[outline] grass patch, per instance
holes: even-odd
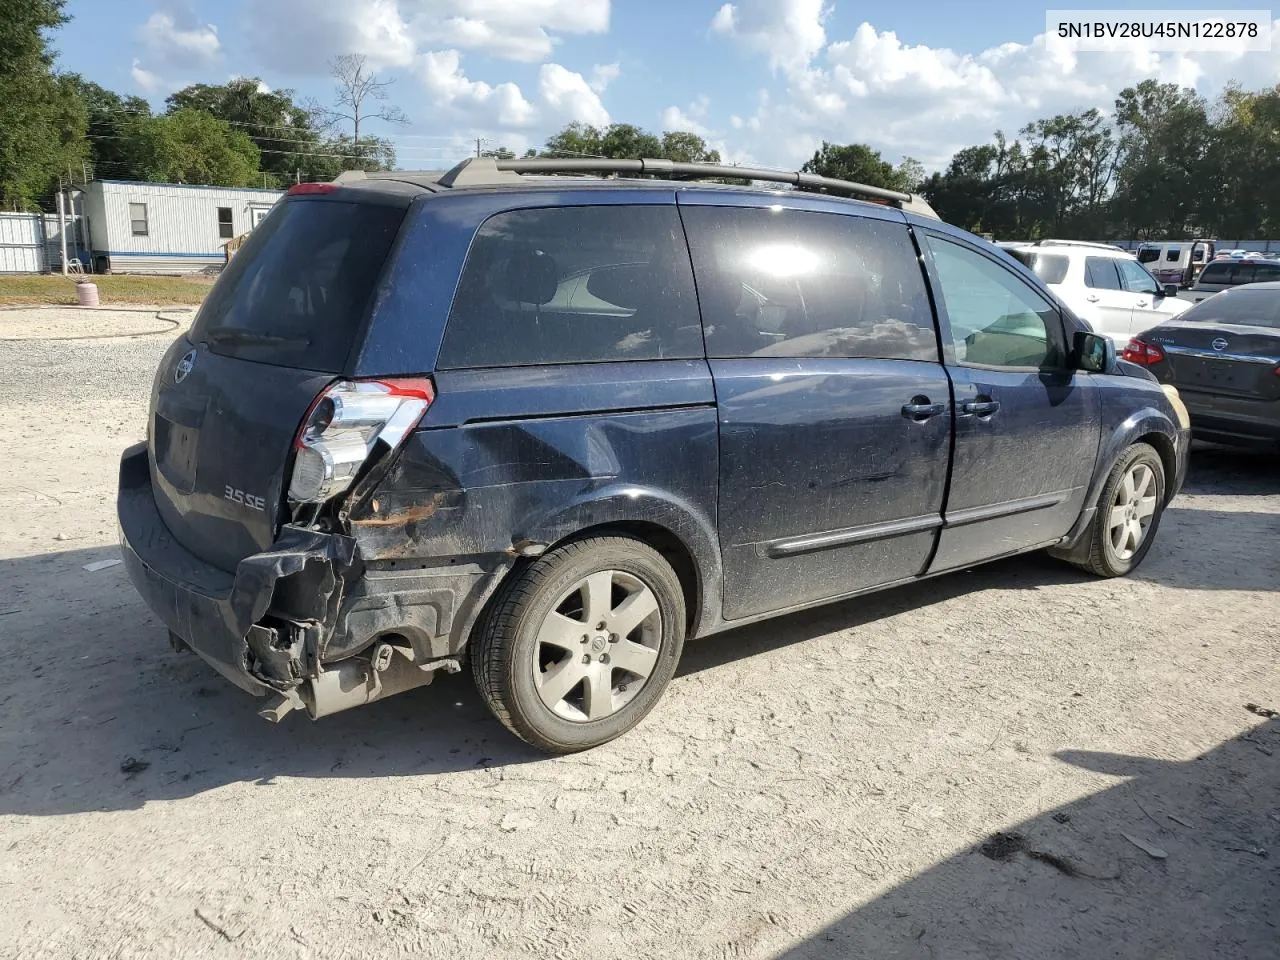
[[[129,304],[200,304],[207,294],[215,278],[202,276],[165,277],[155,276],[103,275],[89,278],[97,285],[101,304],[105,306]],[[58,275],[14,275],[0,277],[0,306],[47,305],[73,305],[77,303],[75,280]]]

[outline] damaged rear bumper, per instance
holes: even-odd
[[[149,607],[177,638],[229,680],[254,696],[274,698],[262,714],[277,720],[294,707],[304,706],[314,718],[430,682],[435,669],[457,670],[460,641],[452,636],[458,597],[473,595],[478,603],[485,578],[456,573],[423,586],[423,578],[365,576],[354,539],[286,525],[270,550],[243,558],[233,575],[206,562],[173,539],[155,504],[145,443],[126,450],[122,458],[117,506],[122,556],[131,581]]]

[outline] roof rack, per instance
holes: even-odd
[[[919,196],[854,182],[798,172],[652,159],[551,159],[545,158],[496,160],[492,158],[468,158],[435,181],[443,187],[460,187],[509,184],[519,181],[522,174],[578,174],[655,175],[670,179],[712,179],[729,178],[789,184],[830,193],[886,202],[905,211],[934,219],[940,219],[930,205]]]

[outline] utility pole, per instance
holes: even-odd
[[[481,155],[481,150],[482,138],[476,137],[476,156],[478,159]]]
[[[65,213],[64,194],[60,184],[57,194],[57,206],[58,210],[61,257],[61,271],[64,277],[68,275],[67,236],[66,238],[67,225]]]

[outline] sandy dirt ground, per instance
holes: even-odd
[[[1167,513],[1152,554],[1133,578],[1102,582],[1035,555],[691,643],[674,685],[645,724],[616,743],[583,755],[548,760],[515,741],[487,713],[465,674],[316,724],[296,715],[275,727],[255,717],[252,702],[193,657],[174,654],[119,566],[85,567],[115,557],[114,493],[119,450],[143,435],[151,370],[174,333],[136,336],[138,315],[119,318],[121,337],[103,337],[103,318],[8,317],[0,327],[0,490],[7,513],[0,527],[0,957],[515,957],[1213,958],[1280,958],[1280,723],[1245,708],[1280,706],[1280,459],[1210,448],[1195,451],[1188,487]],[[30,324],[47,323],[49,336],[99,336],[95,339],[31,339]]]

